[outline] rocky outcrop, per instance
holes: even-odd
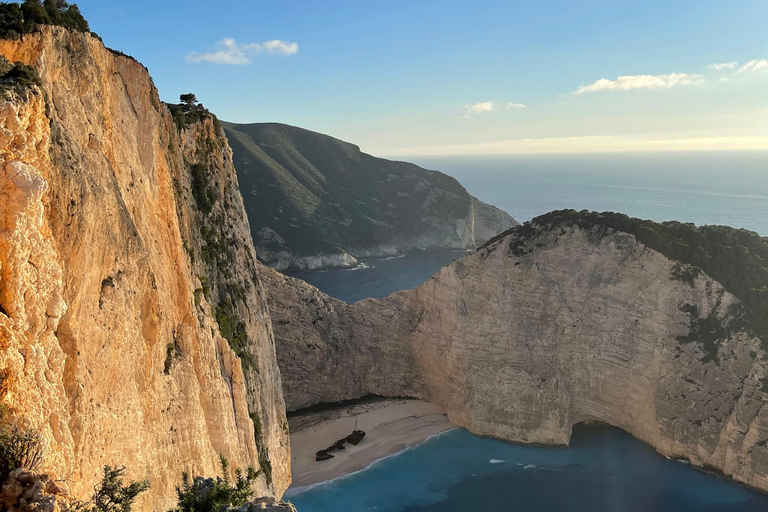
[[[634,236],[610,229],[589,229],[566,223],[552,227],[528,226],[516,229],[469,256],[450,264],[417,289],[397,293],[383,300],[363,300],[351,306],[328,297],[304,283],[269,273],[270,301],[288,409],[297,409],[315,403],[343,400],[368,394],[417,396],[446,407],[450,420],[478,434],[524,443],[568,444],[573,426],[581,422],[603,422],[620,427],[669,457],[688,459],[694,466],[715,470],[758,489],[768,490],[768,355],[750,329],[739,300],[703,272],[694,271],[639,242]]]
[[[0,489],[0,505],[4,511],[13,512],[57,512],[75,509],[81,504],[71,501],[65,489],[61,489],[48,475],[40,475],[21,469],[15,469],[9,476]]]
[[[430,171],[409,163],[384,160],[361,152],[359,147],[325,135],[282,124],[223,124],[232,148],[257,251],[260,259],[280,269],[291,267],[305,269],[357,266],[359,258],[392,256],[419,249],[442,248],[474,248],[517,223],[508,214],[473,197],[454,179],[437,171]]]
[[[263,498],[250,503],[249,503],[238,508],[229,507],[226,512],[256,512],[260,511],[283,512],[296,512],[295,507],[289,503],[276,500],[273,498]]]
[[[89,497],[104,465],[127,466],[126,478],[151,481],[151,491],[140,496],[137,508],[163,510],[175,503],[175,488],[184,472],[208,477],[218,474],[220,452],[237,468],[252,465],[263,470],[255,489],[259,495],[279,497],[290,482],[287,428],[270,319],[230,151],[218,122],[205,112],[176,119],[161,102],[146,69],[131,58],[106,49],[96,37],[47,26],[16,41],[0,40],[0,55],[36,67],[43,86],[6,91],[0,106],[0,359],[2,402],[18,420],[41,432],[48,446],[44,470],[67,480],[73,497]]]

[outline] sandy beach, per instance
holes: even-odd
[[[444,408],[419,400],[391,399],[384,400],[380,399],[372,402],[307,413],[288,419],[291,430],[292,469],[293,482],[289,491],[335,478],[364,469],[372,462],[420,443],[430,436],[456,427],[448,421]],[[366,437],[356,446],[347,443],[345,450],[332,452],[335,458],[319,462],[315,460],[315,453],[351,433],[356,420],[358,429],[366,431]]]

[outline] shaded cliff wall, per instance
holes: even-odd
[[[419,249],[436,248],[474,248],[518,223],[508,214],[473,197],[453,178],[437,171],[430,171],[410,163],[386,160],[363,153],[358,146],[316,132],[277,123],[237,124],[224,123],[224,128],[232,146],[256,245],[260,259],[278,268],[352,267],[358,264],[357,258],[390,256]]]
[[[288,410],[315,403],[341,400],[368,393],[417,396],[445,406],[452,421],[478,434],[527,443],[568,444],[575,423],[598,421],[621,427],[667,456],[689,459],[694,466],[714,469],[756,488],[768,490],[767,356],[758,338],[751,335],[738,300],[705,274],[681,280],[679,264],[650,249],[626,233],[561,226],[518,241],[515,232],[450,265],[415,290],[397,293],[383,300],[365,300],[352,305],[330,299],[305,284],[288,279],[269,294]],[[271,275],[268,282],[279,281],[280,276]],[[323,377],[331,369],[334,379]]]
[[[166,509],[175,502],[175,488],[183,471],[206,475],[218,474],[217,453],[224,453],[237,468],[251,465],[264,469],[256,490],[262,495],[281,495],[289,483],[289,449],[284,409],[269,316],[229,149],[218,123],[209,115],[181,130],[160,100],[146,69],[129,57],[114,54],[89,34],[72,34],[60,28],[45,27],[42,32],[25,36],[19,41],[0,41],[0,55],[37,67],[43,86],[0,103],[0,153],[3,171],[0,186],[0,277],[0,365],[3,371],[2,398],[16,416],[41,430],[49,445],[46,469],[67,480],[74,495],[88,496],[104,464],[126,465],[131,479],[150,478],[151,491],[140,498],[140,509]],[[203,212],[192,196],[200,183],[189,171],[196,162],[213,205]]]

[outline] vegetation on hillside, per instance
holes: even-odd
[[[180,95],[180,103],[177,104],[167,103],[169,109],[176,125],[178,129],[182,129],[200,121],[209,116],[213,118],[213,122],[218,128],[220,125],[218,118],[207,109],[197,99],[195,95],[190,93]]]
[[[551,212],[536,218],[499,236],[495,240],[514,232],[515,238],[509,249],[518,256],[532,250],[526,242],[536,236],[542,228],[553,229],[559,226],[576,225],[585,230],[600,229],[602,234],[611,229],[632,234],[643,244],[685,265],[692,265],[694,269],[678,267],[676,277],[690,285],[701,270],[722,284],[727,290],[738,298],[747,310],[746,315],[753,334],[761,338],[764,344],[768,344],[768,240],[754,232],[725,226],[701,226],[673,221],[660,223],[633,218],[623,214],[608,212],[599,213],[587,211],[563,210]]]
[[[85,507],[85,512],[130,512],[132,508],[133,503],[139,494],[149,489],[150,485],[149,480],[138,481],[134,481],[124,484],[125,467],[112,467],[106,464],[103,468],[103,474],[101,482],[94,488],[94,492],[90,504]]]
[[[41,85],[40,77],[34,67],[28,66],[20,62],[12,63],[7,59],[0,55],[0,95],[7,99],[7,94],[10,90],[14,89],[18,90]]]
[[[7,480],[11,472],[17,469],[22,469],[35,473],[40,467],[43,461],[44,449],[42,438],[35,429],[23,428],[6,420],[2,420],[0,427],[0,486]]]
[[[261,472],[250,466],[245,472],[238,468],[235,472],[235,481],[231,480],[228,460],[220,454],[220,463],[223,476],[214,479],[199,477],[190,478],[187,473],[183,473],[183,485],[177,488],[178,502],[176,507],[168,512],[217,512],[227,506],[239,507],[246,503],[254,494],[251,485]]]
[[[89,26],[76,4],[70,4],[64,0],[25,0],[20,3],[0,3],[0,38],[7,39],[18,39],[21,35],[35,32],[43,25],[54,25],[61,26],[70,30],[86,33],[90,32]]]
[[[8,408],[0,404],[0,487],[4,487],[9,480],[20,478],[15,471],[20,470],[32,475],[32,481],[21,477],[22,484],[31,485],[48,481],[48,477],[38,473],[45,460],[45,444],[38,430],[21,426],[15,421],[11,421]],[[150,487],[149,480],[135,481],[124,484],[125,467],[112,467],[105,464],[101,481],[94,488],[93,494],[88,502],[74,501],[68,504],[60,504],[60,509],[80,512],[130,512],[135,498]],[[33,495],[24,494],[23,499],[31,510],[45,499],[38,488]],[[14,508],[15,503],[6,501],[4,505]],[[13,485],[20,485],[17,479]],[[40,500],[36,505],[35,500]]]
[[[255,244],[269,251],[288,250],[297,255],[333,254],[390,243],[395,239],[406,239],[429,233],[434,222],[465,218],[469,213],[472,197],[455,179],[439,172],[426,170],[413,164],[382,159],[361,152],[359,147],[326,135],[282,124],[240,124],[222,123],[233,152],[234,161]]]

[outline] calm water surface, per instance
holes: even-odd
[[[394,292],[415,287],[427,280],[443,266],[467,255],[468,251],[458,250],[431,250],[429,251],[420,251],[398,257],[383,259],[368,259],[363,261],[363,266],[353,269],[332,269],[321,271],[304,271],[288,270],[286,274],[306,281],[327,294],[350,303],[369,297],[382,298]]]
[[[476,197],[505,210],[521,222],[550,211],[567,208],[622,212],[632,216],[660,221],[677,220],[699,224],[720,224],[749,229],[768,237],[768,152],[668,152],[491,156],[424,158],[403,158],[430,169],[436,169],[455,177]],[[461,251],[426,251],[391,260],[366,260],[368,268],[319,272],[288,272],[293,276],[303,279],[333,296],[351,303],[367,297],[381,298],[393,292],[418,286],[443,266],[464,255]]]
[[[678,462],[667,460],[624,432],[610,427],[582,427],[575,429],[572,446],[568,449],[520,446],[473,436],[461,429],[448,432],[417,447],[377,463],[365,471],[288,496],[302,512],[454,512],[485,511],[587,512],[768,512],[768,497]],[[503,209],[522,222],[552,210],[566,208],[616,211],[657,221],[678,220],[703,224],[722,224],[750,229],[768,237],[768,152],[718,153],[680,153],[666,153],[405,159],[455,176],[472,194]],[[368,297],[383,297],[393,292],[418,286],[443,266],[467,254],[462,251],[426,251],[386,260],[367,260],[361,269],[290,273],[349,303]]]
[[[768,237],[768,151],[730,152],[671,152],[490,156],[426,158],[413,157],[409,160],[426,168],[438,170],[457,178],[468,191],[482,200],[505,210],[521,222],[550,211],[565,208],[621,212],[631,216],[659,221],[672,220],[702,224],[719,224],[749,229]]]
[[[666,459],[619,429],[602,426],[595,427],[577,426],[570,448],[521,446],[474,436],[459,428],[433,438],[421,445],[379,462],[361,472],[287,496],[301,512],[469,512],[474,511],[529,512],[755,512],[768,510],[768,496],[694,469],[683,463]]]

